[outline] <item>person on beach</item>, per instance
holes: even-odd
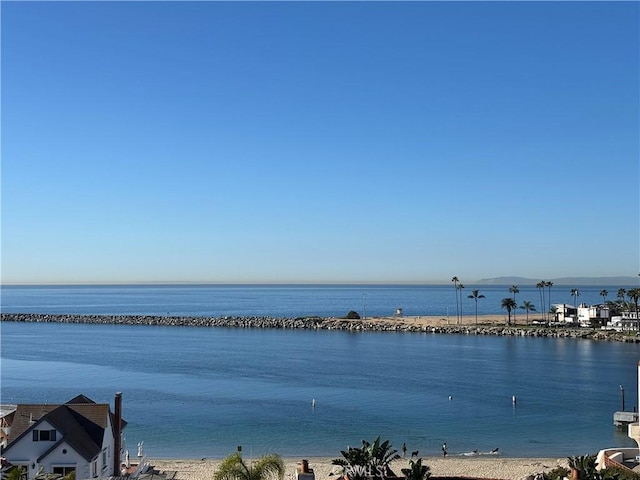
[[[443,443],[442,447],[443,457],[446,457],[447,455],[447,447],[446,443],[447,442]]]
[[[402,457],[404,458],[406,457],[406,453],[407,449],[406,444],[404,441],[401,448],[402,448]]]

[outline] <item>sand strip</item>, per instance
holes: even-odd
[[[537,473],[546,472],[560,466],[567,466],[567,458],[513,458],[497,456],[485,457],[486,456],[472,457],[450,456],[446,458],[438,457],[423,457],[423,464],[430,467],[433,476],[461,476],[481,478],[512,480],[520,480]],[[211,480],[220,463],[221,459],[150,459],[149,463],[160,471],[173,471],[177,472],[176,480]],[[316,480],[337,480],[337,475],[331,475],[338,467],[331,464],[333,457],[307,457],[310,466],[314,471]],[[297,464],[303,457],[294,459],[288,458],[284,459],[286,467],[285,480],[294,480]],[[392,468],[396,474],[401,475],[401,469],[408,466],[409,459],[402,459],[392,463]]]

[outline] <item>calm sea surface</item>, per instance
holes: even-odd
[[[60,403],[82,392],[96,401],[112,403],[115,391],[123,391],[126,443],[133,453],[138,441],[144,441],[146,453],[152,457],[181,458],[222,457],[234,451],[239,444],[251,455],[273,452],[288,456],[339,456],[340,450],[380,435],[398,448],[405,441],[409,450],[437,456],[441,443],[446,441],[452,454],[478,449],[485,453],[496,447],[506,456],[564,456],[591,453],[608,446],[636,446],[623,432],[612,426],[613,413],[621,408],[620,384],[624,386],[627,411],[637,404],[637,364],[640,357],[639,345],[578,340],[393,333],[367,333],[209,328],[54,324],[1,323],[1,402],[6,403]],[[368,315],[387,315],[402,305],[407,315],[446,315],[446,310],[455,317],[455,300],[452,286],[244,287],[232,286],[110,287],[2,287],[2,312],[214,315],[329,316],[362,309],[365,301]],[[479,313],[500,313],[499,300],[509,295],[507,287],[480,287],[487,298],[479,302]],[[618,287],[587,287],[583,287],[579,301],[598,303],[603,288],[614,298]],[[522,288],[517,301],[529,300],[538,305],[537,288]],[[569,293],[563,299],[560,286],[552,288],[552,302],[574,303]]]
[[[215,316],[256,316],[293,317],[309,315],[324,316],[343,316],[351,310],[370,316],[390,316],[400,307],[406,315],[433,315],[456,318],[455,288],[451,285],[250,285],[176,285],[148,286],[144,285],[112,286],[0,286],[2,312],[102,314]],[[552,286],[551,291],[551,303],[576,303],[598,304],[604,300],[600,293],[605,288],[608,292],[607,300],[615,300],[619,288],[630,289],[638,285],[615,286]],[[478,314],[506,314],[501,307],[501,299],[512,296],[508,286],[475,286],[467,284],[462,291],[462,313],[469,316],[475,314],[475,301],[467,297],[475,287],[485,297],[477,301]],[[541,291],[534,286],[521,286],[516,297],[519,306],[524,300],[533,303],[538,311],[542,310]],[[581,294],[577,297],[571,296],[571,288],[577,288]],[[545,303],[548,309],[548,289],[544,289]],[[520,310],[516,315],[524,315]]]

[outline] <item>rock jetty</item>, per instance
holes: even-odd
[[[253,316],[243,317],[233,316],[211,317],[133,315],[93,315],[0,313],[0,322],[76,323],[89,324],[137,325],[192,327],[279,329],[333,330],[356,332],[398,332],[440,334],[486,335],[583,339],[640,343],[640,336],[634,332],[628,333],[587,329],[554,328],[533,326],[461,325],[431,326],[414,324],[410,317],[390,320],[383,318],[371,320],[314,317],[281,318],[265,316]]]

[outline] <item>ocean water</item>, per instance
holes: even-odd
[[[352,309],[366,316],[389,316],[401,307],[405,315],[429,315],[456,318],[456,302],[454,285],[445,285],[154,285],[100,286],[0,286],[0,304],[3,312],[90,314],[104,314],[214,316],[267,316],[282,317],[313,316],[343,316]],[[461,312],[465,315],[475,315],[476,303],[468,296],[475,287],[485,297],[477,301],[478,314],[507,314],[501,307],[501,299],[512,296],[507,285],[476,286],[468,284],[462,291]],[[600,292],[605,288],[609,293],[607,300],[614,300],[619,288],[629,289],[635,286],[553,286],[551,290],[551,303],[575,303],[597,304],[604,302]],[[540,290],[533,286],[521,286],[516,298],[518,305],[527,300],[534,304],[538,312],[542,310]],[[578,288],[581,296],[571,297],[571,288]],[[548,305],[548,289],[544,290],[544,305]],[[516,311],[517,316],[524,316],[524,311]],[[537,314],[530,312],[531,318]]]
[[[0,402],[5,403],[63,403],[81,392],[98,402],[113,402],[115,391],[122,391],[126,444],[132,453],[141,440],[148,455],[157,458],[222,458],[242,444],[244,453],[251,455],[273,452],[286,456],[340,456],[340,450],[380,436],[399,448],[402,443],[424,455],[437,455],[444,441],[453,455],[477,449],[483,453],[497,447],[504,456],[562,456],[588,454],[606,447],[636,445],[612,424],[614,412],[621,409],[621,384],[624,388],[627,411],[637,406],[639,345],[585,340],[393,333],[99,325],[44,324],[7,322],[0,324]],[[362,299],[362,289],[332,287],[322,288],[272,287],[265,288],[271,298],[258,301],[255,290],[235,287],[60,287],[3,289],[2,310],[62,313],[158,313],[167,307],[177,314],[219,315],[223,305],[234,305],[240,315],[298,316],[302,298],[316,297],[308,314],[331,315],[326,299]],[[371,301],[372,315],[389,303],[373,301],[371,297],[400,298],[395,288],[367,287],[367,302]],[[427,287],[397,287],[419,299],[438,297]],[[498,289],[486,299],[508,296]],[[225,288],[232,293],[223,301]]]

